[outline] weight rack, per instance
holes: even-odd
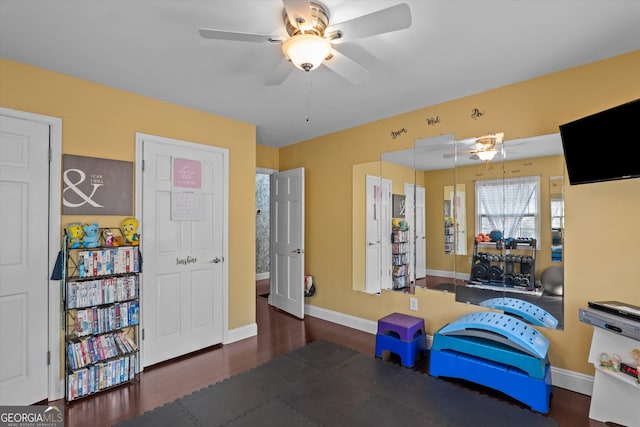
[[[516,239],[502,240],[495,242],[474,242],[474,246],[471,271],[469,280],[473,283],[488,285],[524,288],[530,291],[536,288],[535,273],[536,239]],[[479,247],[484,250],[480,252]],[[512,250],[517,252],[512,254]]]

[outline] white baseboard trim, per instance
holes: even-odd
[[[456,279],[463,280],[465,280],[469,278],[469,273],[456,272],[455,274],[451,271],[441,270],[426,269],[426,274],[429,276],[433,276],[447,278],[453,278],[454,276],[455,275]]]
[[[257,335],[257,323],[254,323],[237,328],[228,331],[226,335],[223,340],[223,344],[228,344],[248,338],[252,337]]]
[[[377,334],[377,322],[364,319],[314,306],[305,304],[305,315],[309,315],[315,317],[355,329],[373,334]]]
[[[256,280],[260,280],[269,279],[270,277],[270,272],[265,272],[267,273],[256,273]]]
[[[377,334],[377,322],[368,320],[310,305],[305,305],[305,315],[307,315],[369,333],[373,334]],[[552,385],[557,387],[590,396],[592,393],[594,377],[587,375],[551,366]],[[427,340],[428,349],[431,347],[433,337],[428,335]]]
[[[551,367],[552,383],[554,386],[572,391],[586,395],[591,396],[592,394],[594,382],[594,378],[595,377],[559,368]]]

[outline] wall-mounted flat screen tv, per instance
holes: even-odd
[[[640,177],[640,98],[635,100],[576,120],[559,126],[569,181],[571,185],[591,183]]]

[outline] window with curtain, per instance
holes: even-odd
[[[504,238],[535,238],[539,245],[540,237],[540,176],[528,176],[524,177],[484,180],[479,180],[475,183],[476,205],[476,233],[489,233],[493,230],[502,231]]]
[[[551,223],[552,229],[564,229],[564,201],[561,199],[551,199],[550,203],[551,205]]]

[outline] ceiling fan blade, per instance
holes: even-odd
[[[455,152],[450,152],[443,154],[443,158],[452,158],[466,154],[470,154],[474,155],[478,152],[474,150],[458,150],[454,153]]]
[[[273,86],[280,85],[289,75],[294,68],[295,68],[291,62],[284,57],[277,66],[270,72],[268,77],[264,84],[268,86]]]
[[[405,29],[411,26],[412,20],[410,8],[405,2],[391,7],[330,26],[326,30],[325,34],[334,34],[337,32],[341,33],[341,37],[331,41],[334,43],[338,43],[346,38],[349,41],[354,39],[368,37],[374,35]]]
[[[329,59],[324,61],[323,64],[353,84],[358,84],[365,80],[370,73],[364,68],[349,58],[343,55],[334,49],[331,49],[331,53],[332,57]]]
[[[280,43],[285,39],[279,36],[256,34],[240,32],[236,32],[201,28],[198,33],[204,38],[211,39],[250,42],[261,42]]]
[[[290,22],[293,24],[297,22],[303,22],[309,25],[313,22],[310,6],[308,0],[282,0],[288,17]]]

